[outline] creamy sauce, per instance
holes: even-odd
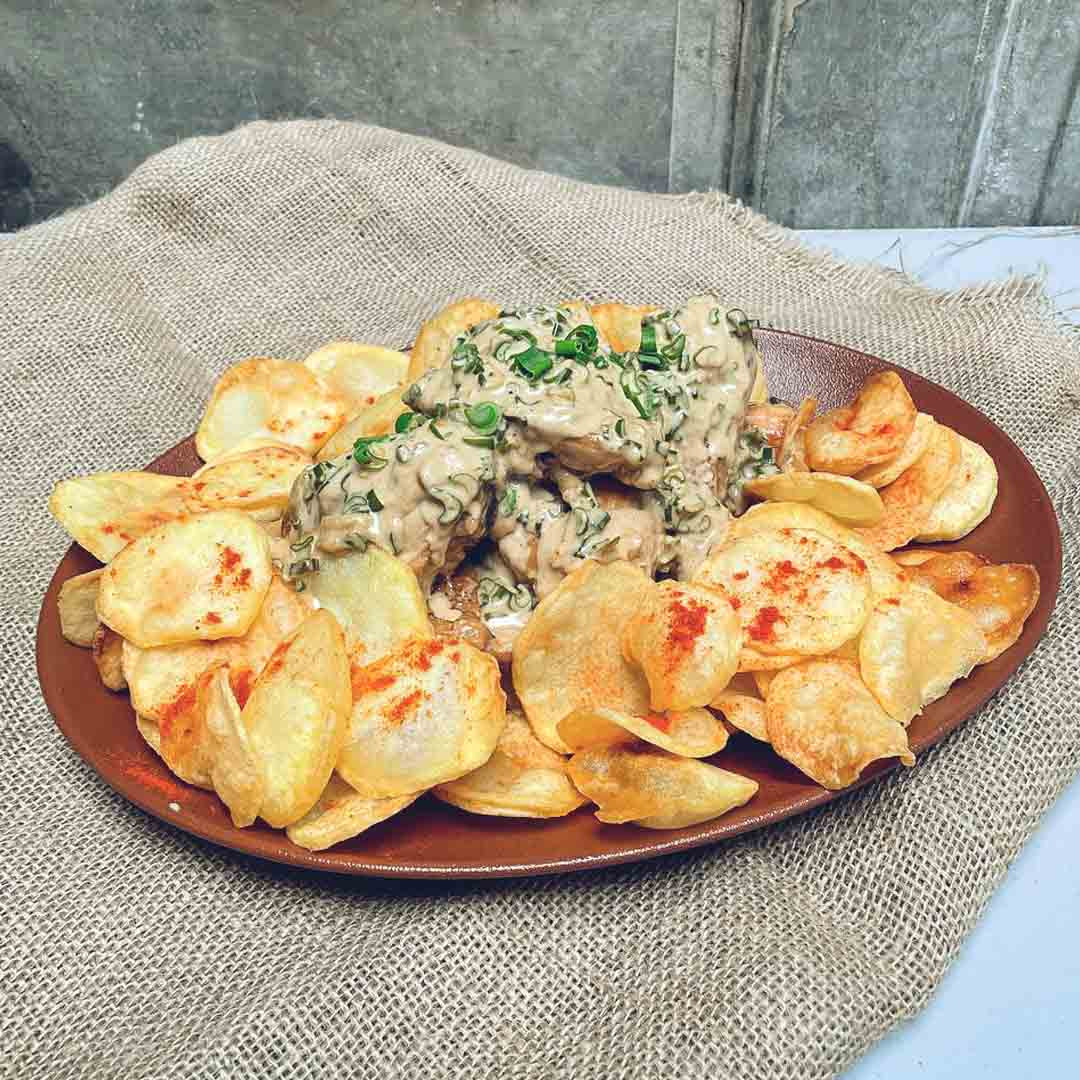
[[[617,355],[599,338],[586,307],[578,304],[513,311],[479,324],[458,338],[445,365],[427,373],[403,395],[412,412],[400,417],[394,435],[359,440],[351,454],[304,470],[294,487],[283,529],[289,543],[284,568],[291,579],[317,570],[318,553],[377,544],[408,562],[429,594],[437,576],[448,577],[481,540],[489,539],[483,564],[474,568],[484,621],[498,640],[512,639],[535,603],[584,560],[630,560],[648,572],[690,577],[728,528],[731,510],[740,510],[742,480],[770,467],[759,436],[745,430],[744,418],[760,360],[745,320],[708,295],[643,320],[641,350]],[[614,476],[622,487],[617,498],[594,492],[589,477]]]

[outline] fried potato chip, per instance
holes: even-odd
[[[868,764],[881,758],[898,757],[906,766],[914,764],[904,728],[884,711],[860,678],[855,664],[841,659],[811,660],[779,672],[770,684],[765,704],[768,740],[776,752],[823,787],[836,790],[853,784]]]
[[[774,456],[778,461],[785,435],[793,422],[796,412],[790,405],[765,403],[752,405],[747,410],[744,417],[744,423],[747,428],[753,428],[763,437],[774,452]]]
[[[568,776],[566,759],[543,745],[535,736],[523,714],[515,708],[507,711],[507,722],[490,759],[479,768],[456,780],[435,787],[431,792],[439,799],[466,811],[477,814],[512,817],[549,818],[565,816],[587,801],[572,784]]]
[[[875,605],[860,636],[859,667],[861,678],[887,713],[905,727],[928,704],[944,695],[957,679],[965,677],[982,658],[986,650],[986,642],[973,615],[949,603],[927,589],[910,588]]]
[[[108,563],[129,543],[158,526],[187,512],[182,496],[184,478],[141,472],[114,472],[74,478],[56,484],[48,504],[50,512],[75,541],[101,562]]]
[[[257,814],[273,827],[285,827],[299,820],[314,806],[328,782],[346,735],[351,694],[344,636],[334,617],[328,611],[316,611],[307,618],[291,638],[279,645],[258,678],[240,716],[264,786]]]
[[[353,666],[371,663],[385,655],[409,638],[430,637],[433,633],[426,603],[414,573],[406,564],[375,545],[369,545],[364,551],[354,550],[338,555],[321,552],[319,571],[305,577],[307,593],[336,616],[345,633]]]
[[[92,643],[93,658],[102,682],[109,689],[118,692],[127,689],[127,684],[123,671],[123,639],[114,631],[103,624],[99,624]]]
[[[930,445],[914,464],[902,473],[900,477],[880,492],[885,510],[882,518],[876,525],[858,530],[859,534],[872,546],[882,551],[890,551],[911,541],[925,526],[933,506],[943,492],[960,459],[959,439],[948,427],[935,423]]]
[[[930,557],[912,570],[914,580],[931,589],[945,600],[969,612],[975,619],[986,640],[986,649],[979,662],[986,663],[995,658],[1017,641],[1025,623],[1037,604],[1040,593],[1040,577],[1035,567],[1027,564],[1006,564],[992,565],[980,557],[967,552],[931,553]]]
[[[261,521],[279,520],[287,506],[291,489],[296,476],[313,461],[308,454],[297,447],[281,445],[266,445],[239,453],[231,452],[198,470],[183,487],[183,495],[194,513],[226,509],[241,511]]]
[[[895,457],[875,465],[870,466],[856,474],[856,478],[876,488],[881,488],[890,484],[919,459],[930,445],[934,427],[934,420],[932,416],[919,412],[910,436]]]
[[[243,360],[229,368],[216,383],[196,435],[196,450],[205,462],[217,458],[241,440],[253,437],[276,439],[298,447],[313,455],[346,420],[347,407],[344,401],[325,387],[307,367],[294,361],[262,357]]]
[[[951,475],[942,494],[931,507],[928,516],[916,538],[921,542],[957,540],[968,534],[988,517],[995,503],[998,487],[998,473],[992,457],[978,444],[960,435],[956,435],[960,448],[960,462]]]
[[[418,799],[422,792],[387,799],[371,799],[359,794],[336,775],[332,775],[325,789],[312,809],[299,820],[286,828],[286,835],[297,846],[313,851],[320,851],[357,836],[402,811]]]
[[[405,354],[382,346],[349,342],[332,342],[311,353],[303,362],[335,395],[346,402],[348,415],[353,416],[360,410],[374,404],[377,398],[389,391],[400,388],[406,377],[410,358]]]
[[[646,591],[640,609],[627,621],[621,640],[624,656],[641,667],[649,684],[651,710],[662,712],[704,706],[730,680],[737,668],[742,639],[740,622],[729,597],[723,591],[667,580]]]
[[[806,428],[813,420],[819,403],[816,398],[811,397],[803,399],[786,429],[776,457],[777,465],[785,472],[805,472],[809,471],[806,455]]]
[[[853,475],[870,466],[890,460],[900,452],[910,437],[915,424],[917,410],[900,376],[893,371],[880,371],[868,377],[852,405],[834,409],[818,418],[806,428],[806,449],[808,462],[814,471]]]
[[[466,643],[426,638],[413,638],[371,665],[353,670],[352,685],[354,700],[346,741],[337,762],[337,772],[356,790],[368,798],[387,798],[408,794],[456,779],[482,766],[491,756],[505,724],[506,698],[501,688],[499,668],[495,659]]]
[[[598,806],[596,817],[604,823],[633,822],[643,827],[661,829],[683,828],[715,818],[749,801],[759,788],[753,780],[694,759],[679,757],[645,743],[621,746],[599,747],[579,752],[571,758],[568,768],[572,780],[579,791]]]
[[[763,654],[751,645],[744,645],[740,653],[738,673],[756,675],[763,672],[773,672],[800,662],[805,659],[805,654],[784,653],[772,655]]]
[[[160,731],[155,720],[136,714],[136,726],[139,733],[148,746],[160,757],[161,753],[160,744]]]
[[[770,671],[755,671],[751,673],[758,693],[763,700],[767,697],[768,689],[776,675],[778,671],[783,669],[778,669]]]
[[[749,405],[759,405],[768,402],[770,395],[761,355],[755,344],[754,350],[756,357],[755,377],[748,400]]]
[[[231,458],[243,456],[253,451],[268,448],[282,448],[303,453],[300,449],[278,438],[272,438],[264,436],[249,436],[233,444],[213,458],[207,459],[205,463],[194,475],[196,476],[213,465],[219,464]]]
[[[614,302],[605,302],[588,308],[592,321],[602,337],[615,352],[621,353],[638,350],[641,343],[641,323],[644,318],[662,309],[652,306],[645,305],[635,306]]]
[[[711,708],[719,710],[732,726],[760,741],[768,742],[764,700],[759,697],[726,690],[719,693],[711,704]]]
[[[386,392],[371,405],[365,408],[332,435],[316,456],[318,461],[330,460],[351,452],[358,438],[386,434],[393,431],[396,420],[401,414],[409,411],[408,407],[402,402],[399,389],[395,388]]]
[[[695,581],[707,587],[719,586],[732,597],[746,636],[746,646],[763,656],[824,654],[832,651],[859,632],[870,608],[870,582],[866,563],[851,550],[819,532],[800,529],[754,532],[714,549],[696,575]]]
[[[753,478],[744,484],[744,490],[755,496],[766,500],[807,503],[829,514],[843,523],[852,526],[874,525],[883,515],[883,504],[880,496],[874,488],[850,477],[827,473],[796,472],[792,471]]]
[[[199,707],[202,712],[206,745],[207,770],[212,787],[229,810],[234,825],[241,828],[251,825],[259,814],[265,790],[262,773],[238,704],[231,688],[227,666],[221,664],[199,683]]]
[[[902,550],[891,552],[888,556],[900,566],[907,568],[919,566],[930,560],[942,554],[941,549],[928,549],[906,548]],[[977,561],[978,565],[985,565],[987,561],[980,556],[974,555],[968,552],[962,552],[965,557],[969,556]],[[954,551],[948,554],[959,554]]]
[[[561,718],[578,707],[596,704],[636,715],[644,715],[650,708],[649,686],[643,673],[625,659],[620,646],[622,627],[655,587],[650,578],[638,567],[622,561],[602,564],[590,560],[566,577],[537,607],[514,644],[512,667],[514,687],[535,734],[540,741],[560,754],[570,751],[556,731]]]
[[[156,728],[154,748],[175,775],[189,784],[206,789],[214,788],[210,773],[211,765],[206,737],[205,714],[208,685],[214,676],[216,669],[211,669],[202,673],[183,696],[175,701],[157,721],[147,717],[143,718],[147,725],[154,724]]]
[[[406,381],[411,384],[428,371],[444,365],[447,361],[457,338],[475,325],[498,316],[500,308],[490,301],[476,298],[468,298],[456,302],[443,309],[422,325],[411,350]]]
[[[68,579],[61,586],[57,599],[62,636],[73,644],[86,648],[92,647],[99,624],[96,608],[100,577],[103,572],[100,568]]]
[[[666,712],[650,712],[642,716],[636,716],[600,706],[586,706],[574,710],[560,721],[557,728],[560,739],[575,752],[600,746],[612,746],[640,740],[659,747],[679,756],[698,758],[708,757],[720,751],[727,744],[727,731],[713,715],[703,708]]]
[[[234,511],[222,511],[172,521],[140,537],[114,558],[101,577],[98,599],[98,617],[126,639],[143,648],[197,640],[207,640],[244,635],[255,620],[269,587],[272,574],[269,539],[252,519]]]

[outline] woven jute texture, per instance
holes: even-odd
[[[659,197],[568,182],[386,130],[333,122],[252,125],[220,138],[188,141],[150,160],[103,201],[0,241],[0,333],[2,670],[0,696],[0,1077],[131,1077],[716,1078],[814,1079],[839,1072],[888,1028],[925,1004],[1013,857],[1080,764],[1080,634],[1076,623],[1080,351],[1032,280],[939,295],[889,272],[845,265],[798,248],[787,234],[722,196]],[[494,883],[391,884],[294,872],[216,849],[151,819],[112,793],[64,742],[42,704],[33,665],[33,631],[42,593],[67,541],[44,508],[52,483],[73,474],[138,467],[192,431],[214,380],[229,363],[252,354],[298,357],[332,338],[407,343],[421,320],[453,297],[477,293],[508,303],[580,296],[673,302],[709,289],[778,326],[840,341],[915,369],[962,395],[1016,438],[1045,481],[1064,525],[1067,582],[1047,639],[992,703],[917,765],[806,817],[704,851],[596,874]]]

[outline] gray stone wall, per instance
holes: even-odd
[[[224,131],[254,119],[326,116],[353,118],[432,136],[571,177],[656,191],[719,188],[733,192],[775,219],[796,227],[1080,224],[1080,4],[1072,0],[646,0],[385,0],[0,0],[0,229],[14,229],[95,197],[116,184],[147,156],[187,136]]]

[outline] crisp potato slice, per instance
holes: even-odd
[[[898,478],[903,472],[917,461],[930,445],[934,428],[934,420],[931,415],[919,412],[910,436],[896,456],[886,461],[870,466],[856,474],[856,478],[876,488],[886,487]]]
[[[748,644],[744,646],[740,654],[738,673],[754,675],[776,671],[800,662],[806,658],[804,654],[784,653],[772,655],[764,654]]]
[[[641,343],[641,323],[644,318],[661,310],[654,306],[635,306],[614,302],[607,302],[591,306],[589,312],[593,322],[602,337],[611,347],[614,352],[621,353],[638,350]]]
[[[956,540],[967,535],[988,517],[995,503],[998,487],[998,473],[992,457],[978,444],[957,434],[960,448],[960,462],[951,475],[943,492],[930,509],[928,517],[916,538],[923,542]]]
[[[939,596],[973,615],[986,640],[986,649],[979,662],[986,663],[995,658],[1017,641],[1025,623],[1037,604],[1040,593],[1040,577],[1035,567],[1027,564],[988,564],[986,560],[970,553],[957,551],[945,553],[931,552],[929,557],[911,571],[915,581],[933,590]]]
[[[749,405],[760,405],[768,402],[770,395],[761,355],[755,344],[755,352],[757,360],[755,372],[755,377],[748,400]]]
[[[275,439],[298,447],[310,455],[315,453],[346,420],[347,407],[344,401],[322,385],[307,367],[294,361],[262,357],[256,357],[239,362],[228,369],[216,383],[196,435],[196,450],[205,462],[217,458],[241,440],[256,437]]]
[[[272,574],[269,539],[252,519],[234,511],[220,511],[170,522],[140,537],[116,556],[101,577],[98,599],[98,617],[122,636],[141,648],[243,635],[255,620],[269,587]]]
[[[880,496],[874,488],[853,478],[829,473],[815,473],[790,471],[754,478],[744,484],[744,490],[764,500],[807,503],[829,514],[844,524],[855,526],[874,525],[883,515],[883,504]]]
[[[623,562],[604,564],[589,561],[570,574],[537,606],[513,647],[513,684],[534,732],[543,744],[560,753],[570,752],[556,730],[560,719],[577,707],[598,704],[637,716],[650,711],[649,685],[640,669],[626,661],[620,646],[622,628],[656,586],[639,567]]]
[[[719,693],[711,704],[712,708],[720,711],[728,722],[734,727],[760,741],[769,742],[768,737],[764,702],[760,697],[726,690]],[[770,680],[774,675],[768,672]]]
[[[881,520],[874,526],[857,530],[866,542],[881,551],[889,551],[905,545],[921,532],[928,520],[931,509],[943,492],[960,459],[959,439],[952,430],[936,422],[929,448],[899,478],[881,491],[885,511]]]
[[[313,807],[326,786],[345,739],[351,699],[348,661],[343,632],[328,611],[315,611],[289,640],[279,645],[256,682],[242,712],[242,722],[262,780],[263,790],[258,813],[271,827],[285,827],[302,818]]]
[[[307,593],[335,615],[345,632],[353,666],[373,663],[409,638],[430,637],[433,633],[426,603],[414,573],[405,563],[372,544],[363,551],[355,550],[339,555],[321,553],[319,571],[305,578]]]
[[[893,371],[881,371],[868,377],[852,405],[835,409],[817,418],[806,430],[806,451],[809,464],[814,471],[853,475],[870,466],[890,460],[902,450],[914,428],[917,410],[900,376]]]
[[[86,648],[92,647],[99,624],[96,607],[100,578],[103,571],[101,568],[70,578],[61,585],[57,600],[62,634],[64,638],[73,644]]]
[[[371,799],[359,794],[336,775],[332,775],[326,787],[316,803],[301,819],[286,828],[287,837],[299,847],[314,851],[323,850],[361,834],[370,828],[402,811],[419,798],[422,792],[387,799]]]
[[[309,355],[303,362],[335,395],[346,402],[349,416],[353,416],[362,409],[373,405],[377,398],[389,391],[400,388],[406,377],[410,358],[405,354],[382,346],[339,341],[325,345]]]
[[[207,686],[213,677],[215,668],[202,673],[190,687],[164,710],[158,719],[143,717],[147,726],[155,725],[156,743],[151,743],[172,772],[185,782],[204,789],[212,789],[205,721]]]
[[[858,633],[870,609],[870,585],[867,564],[851,550],[819,532],[800,529],[755,532],[713,550],[694,580],[707,587],[719,586],[733,599],[746,636],[746,647],[763,656],[812,655],[829,653]]]
[[[776,404],[754,404],[747,409],[744,418],[744,425],[757,431],[774,451],[775,458],[779,462],[781,449],[786,433],[794,422],[795,410],[790,406],[782,403]]]
[[[490,301],[476,298],[468,298],[455,302],[442,310],[422,325],[411,350],[406,381],[411,384],[428,371],[444,365],[447,361],[457,338],[475,325],[498,316],[500,308]]]
[[[231,688],[227,666],[221,665],[211,671],[199,685],[199,707],[202,711],[206,745],[207,770],[212,787],[229,810],[234,825],[241,828],[251,825],[259,814],[265,788],[261,770],[238,704]]]
[[[431,792],[440,800],[472,813],[495,816],[545,818],[565,816],[587,801],[572,784],[568,776],[566,759],[545,746],[536,738],[523,714],[516,709],[508,709],[506,725],[490,759],[479,768],[456,780],[435,787]]]
[[[903,726],[887,714],[861,680],[855,664],[841,659],[811,660],[779,672],[769,686],[765,704],[768,740],[776,752],[822,786],[836,791],[855,782],[865,767],[874,760],[896,756],[907,766],[915,764]]]
[[[888,557],[900,566],[907,568],[919,566],[943,553],[938,549],[928,549],[906,548],[902,550],[891,552]],[[962,554],[966,557],[970,557],[976,560],[978,565],[984,565],[989,561],[968,552],[951,552],[948,554]]]
[[[99,624],[92,643],[93,658],[102,682],[108,689],[120,692],[128,687],[123,671],[123,639],[114,631],[103,624]]]
[[[578,708],[558,722],[559,737],[575,752],[597,746],[606,746],[641,740],[683,757],[700,758],[708,757],[722,750],[728,739],[727,731],[713,715],[703,708],[692,708],[680,711],[650,712],[640,717],[599,706]]]
[[[282,448],[303,453],[300,449],[280,439],[261,436],[249,436],[233,444],[213,458],[207,460],[194,475],[198,475],[212,466],[223,462],[231,458],[245,455],[253,451],[268,448]]]
[[[408,794],[459,778],[484,764],[491,757],[505,722],[507,700],[501,688],[499,668],[494,658],[464,642],[426,638],[413,638],[371,665],[353,670],[352,685],[354,700],[346,741],[337,761],[337,772],[359,793],[370,798],[388,798]]]
[[[862,679],[886,712],[905,727],[928,704],[944,695],[957,679],[965,677],[982,658],[986,650],[986,642],[974,616],[924,588],[910,588],[896,596],[885,599],[874,608],[863,629],[859,644],[859,668]]]
[[[49,510],[71,537],[102,563],[110,562],[126,545],[154,528],[187,512],[181,496],[185,482],[184,478],[141,472],[114,472],[74,478],[58,482],[49,500]]]
[[[396,419],[410,409],[402,402],[399,390],[395,388],[386,392],[371,405],[365,408],[331,436],[316,456],[319,461],[330,460],[352,452],[357,438],[387,434],[393,431]]]
[[[705,705],[736,673],[742,641],[742,629],[729,597],[719,589],[712,590],[691,584],[667,580],[646,592],[641,609],[631,617],[622,634],[622,649],[627,659],[640,665],[649,684],[651,709],[655,711],[682,710]]]
[[[759,787],[753,780],[697,760],[676,756],[646,743],[592,748],[575,754],[568,765],[571,779],[580,792],[599,807],[595,816],[604,823],[632,822],[646,828],[666,829],[683,828],[715,818],[749,801]]]
[[[806,456],[806,427],[813,421],[819,401],[815,398],[811,397],[803,399],[784,433],[776,459],[781,470],[785,472],[809,472]]]
[[[195,513],[226,509],[242,511],[261,521],[279,520],[287,506],[292,486],[297,475],[313,462],[308,453],[296,447],[281,445],[265,445],[241,453],[229,452],[222,458],[200,468],[185,485],[184,496]]]
[[[768,689],[776,675],[778,670],[783,670],[781,669],[769,671],[755,671],[751,674],[754,681],[757,692],[762,699],[767,698]]]
[[[139,733],[146,743],[159,757],[161,756],[160,733],[157,722],[152,719],[136,714],[136,726]]]

